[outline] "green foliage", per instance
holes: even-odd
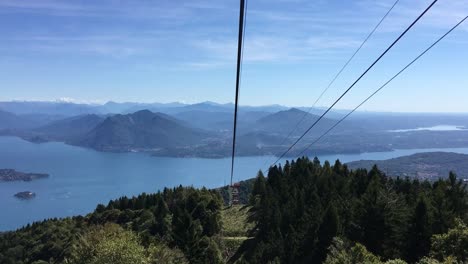
[[[335,206],[334,207],[333,202],[327,209],[323,218],[317,234],[318,241],[317,248],[318,251],[324,255],[318,255],[317,257],[321,262],[325,259],[328,246],[330,245],[334,237],[338,234],[339,230],[339,224],[340,224]]]
[[[252,193],[252,189],[255,181],[255,179],[247,179],[249,180],[241,181],[239,183],[239,203],[244,205],[249,203],[250,195]],[[225,205],[229,205],[229,186],[225,186],[223,187],[218,189],[223,199]]]
[[[166,245],[162,243],[152,244],[148,249],[148,251],[150,262],[152,264],[157,264],[161,263],[174,264],[184,264],[189,263],[186,258],[183,252],[177,249],[172,249],[170,248]]]
[[[4,264],[15,263],[29,263],[40,260],[54,262],[70,255],[70,245],[78,235],[84,232],[83,225],[83,217],[77,217],[75,218],[68,218],[60,220],[56,219],[51,219],[41,222],[37,222],[26,226],[14,232],[8,232],[0,235],[0,263]]]
[[[335,239],[333,244],[330,248],[330,252],[326,258],[323,264],[342,264],[365,263],[382,263],[379,257],[376,256],[371,253],[361,244],[357,243],[353,246],[347,249],[343,241],[339,239]]]
[[[437,259],[441,260],[445,259],[449,257],[454,257],[458,260],[464,262],[468,261],[468,228],[459,218],[456,222],[456,226],[448,231],[448,233],[435,235],[432,238],[431,256]]]
[[[437,260],[437,259],[426,257],[425,257],[416,263],[419,264],[461,264],[461,262],[458,262],[455,258],[451,257],[448,257],[442,261]]]
[[[192,263],[201,263],[209,258],[219,264],[221,254],[215,240],[221,229],[221,213],[222,199],[217,192],[204,189],[197,190],[193,188],[178,187],[153,194],[144,193],[136,197],[123,197],[109,202],[108,206],[98,205],[95,211],[85,217],[80,217],[61,219],[51,219],[29,225],[16,231],[0,234],[0,263],[29,263],[40,260],[53,263],[61,263],[65,259],[77,261],[73,254],[77,254],[77,245],[86,245],[85,242],[99,237],[100,232],[105,232],[100,236],[104,239],[107,235],[111,236],[107,240],[99,241],[96,256],[112,257],[114,252],[123,251],[118,248],[124,245],[123,241],[127,241],[134,251],[136,257],[147,256],[160,257],[167,262],[171,259],[176,263],[180,262],[180,254],[184,255],[186,259]],[[112,222],[127,231],[123,232],[124,237],[111,237],[117,233],[111,231],[117,227],[108,227]],[[124,257],[115,256],[116,261],[125,261]],[[89,253],[94,251],[81,249]]]
[[[352,246],[350,242],[345,243],[342,239],[338,238],[334,238],[333,242],[329,249],[329,252],[326,259],[323,263],[328,264],[355,264],[359,263],[376,264],[407,264],[407,262],[403,260],[399,259],[394,259],[383,261],[377,256],[368,251],[362,244],[356,243]],[[451,264],[466,263],[460,261],[456,258],[452,256],[448,256],[440,260],[433,258],[425,257],[414,263],[421,264]]]
[[[74,264],[126,264],[130,263],[139,264],[145,264],[149,263],[149,257],[145,248],[140,243],[136,234],[130,231],[125,230],[121,227],[115,224],[107,224],[103,226],[96,226],[92,228],[75,242],[74,249],[71,254],[71,257],[64,262]]]
[[[374,256],[382,260],[391,260],[393,264],[405,261],[416,262],[430,252],[432,235],[443,233],[454,226],[455,218],[466,217],[468,213],[466,185],[452,173],[447,180],[440,179],[433,182],[387,177],[375,166],[369,171],[362,169],[351,171],[337,160],[333,166],[326,161],[323,165],[316,159],[301,158],[280,166],[271,167],[267,177],[259,174],[253,186],[249,203],[251,207],[248,219],[253,225],[249,235],[253,238],[245,240],[231,260],[252,263],[265,263],[277,261],[284,263],[319,263],[325,260],[333,237],[340,236],[356,244],[345,251],[355,258],[366,262]]]
[[[175,263],[188,263],[183,253],[179,250],[170,248],[163,243],[159,242],[152,244],[147,248],[144,247],[135,232],[126,230],[116,224],[112,224],[108,223],[103,226],[93,226],[82,236],[74,243],[70,258],[65,260],[65,263],[74,264],[138,264]]]
[[[432,234],[431,225],[432,222],[428,204],[422,196],[418,201],[414,211],[413,216],[411,220],[411,224],[407,234],[408,244],[407,256],[408,260],[414,262],[421,258],[429,253],[430,247],[430,239]]]
[[[248,213],[249,207],[245,207],[240,205],[233,205],[233,206],[222,209],[221,212],[223,228],[223,235],[227,237],[248,237],[248,231],[253,227],[252,223],[247,223]]]
[[[318,159],[301,158],[270,169],[267,178],[260,172],[255,180],[249,181],[251,193],[243,198],[249,205],[244,207],[238,206],[222,209],[223,201],[220,191],[179,187],[152,194],[144,193],[135,197],[124,197],[111,201],[106,205],[98,205],[95,211],[87,216],[61,219],[51,219],[29,225],[16,231],[0,234],[0,263],[111,263],[221,263],[225,261],[243,263],[402,263],[461,263],[467,261],[467,237],[468,197],[466,186],[451,173],[448,179],[431,182],[387,177],[375,166],[369,171],[362,169],[352,171],[338,161],[333,165],[327,162],[321,165]]]

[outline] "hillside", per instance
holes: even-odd
[[[193,110],[191,111],[186,111],[174,114],[175,117],[188,123],[192,126],[203,129],[218,130],[223,130],[232,129],[233,117],[233,113],[229,112],[217,112],[211,111]]]
[[[255,223],[255,227],[249,232],[250,238],[245,240],[230,261],[242,263],[416,263],[439,263],[450,255],[462,262],[467,260],[468,252],[463,241],[468,241],[467,227],[459,219],[467,220],[468,204],[467,186],[454,174],[450,174],[448,178],[431,182],[406,179],[392,179],[387,177],[377,168],[351,171],[337,160],[333,166],[327,161],[322,164],[316,159],[301,158],[270,169],[267,177],[260,173],[253,184],[250,200],[249,219]],[[425,256],[430,256],[438,260],[420,260]],[[457,240],[455,233],[460,234]],[[443,248],[448,251],[439,252]]]
[[[220,158],[229,156],[231,152],[233,120],[232,105],[209,102],[189,105],[178,103],[107,103],[103,105],[91,105],[56,102],[0,102],[0,106],[5,106],[17,112],[0,111],[0,136],[16,136],[32,142],[62,141],[74,145],[88,147],[103,151],[149,151],[158,156]],[[450,124],[454,126],[466,126],[466,115],[420,114],[389,114],[381,113],[367,114],[357,113],[356,117],[343,122],[304,153],[301,152],[305,147],[335,124],[337,120],[326,116],[286,155],[294,157],[304,154],[310,156],[329,154],[355,153],[389,151],[396,149],[468,147],[468,130],[427,130],[417,129],[423,126]],[[281,153],[320,116],[293,108],[285,111],[283,106],[242,106],[238,111],[237,152],[238,156],[275,155]],[[152,124],[134,123],[124,119],[138,112],[157,113],[158,118],[169,123]],[[127,114],[82,114],[66,117],[75,110],[100,113],[123,111]],[[285,138],[305,115],[304,120],[290,137]],[[126,113],[130,109],[146,108],[137,112]],[[390,131],[407,128],[411,130],[398,132]],[[311,113],[318,113],[314,108]]]
[[[408,156],[400,157],[387,160],[378,161],[372,160],[364,160],[347,163],[348,167],[352,169],[363,168],[370,169],[375,164],[390,176],[407,176],[416,178],[433,180],[447,176],[450,171],[455,171],[460,177],[468,179],[468,155],[448,152],[428,152],[426,153],[420,153]]]
[[[47,125],[31,130],[39,136],[40,135],[52,139],[61,141],[72,140],[89,132],[104,120],[104,117],[93,114],[87,114],[89,115],[84,115],[72,117],[52,122]]]
[[[73,116],[94,113],[98,113],[97,105],[87,104],[78,104],[66,102],[56,101],[49,101],[51,102],[43,101],[7,101],[5,102],[0,102],[0,108],[5,110],[19,115],[28,114],[41,114],[54,115]]]
[[[81,138],[74,140],[72,144],[89,147],[103,151],[119,151],[142,150],[148,151],[163,148],[177,147],[203,143],[203,140],[210,136],[208,133],[184,126],[180,123],[165,115],[151,112],[147,110],[143,110],[127,115],[116,115],[108,117],[101,123]]]
[[[241,184],[242,189],[249,192],[248,197],[241,197],[247,206],[222,207],[222,198],[226,196],[225,188],[214,190],[187,188],[181,186],[152,194],[144,193],[134,197],[122,197],[97,206],[94,212],[87,215],[61,219],[51,219],[31,224],[17,230],[0,234],[0,263],[123,263],[328,263],[371,263],[376,264],[405,263],[465,263],[468,259],[468,230],[467,226],[468,200],[467,187],[452,173],[448,179],[440,179],[435,182],[388,178],[379,169],[351,171],[338,161],[334,164],[301,158],[277,167],[271,168],[267,178],[260,173],[257,178]]]
[[[4,111],[0,110],[0,129],[10,129],[21,128],[25,126],[25,121],[16,115],[9,112]]]
[[[255,122],[255,126],[252,126],[258,131],[262,131],[274,134],[284,135],[284,136],[288,135],[290,131],[294,128],[299,121],[303,119],[302,123],[298,127],[292,136],[296,136],[301,134],[311,125],[319,118],[319,116],[308,113],[295,108],[290,108],[292,109],[277,112],[261,118]],[[314,129],[314,132],[323,132],[334,124],[336,120],[325,118],[323,118]],[[304,114],[305,118],[303,120]]]
[[[45,124],[50,121],[57,119],[57,116],[50,116],[39,114],[18,115],[7,111],[0,110],[0,130],[9,130],[28,129],[40,126]]]
[[[181,112],[174,114],[176,118],[184,121],[191,125],[191,126],[203,129],[217,131],[232,131],[233,127],[233,120],[234,116],[232,111],[227,112],[225,111],[216,111],[196,110],[187,111]],[[252,126],[258,120],[272,113],[260,111],[240,111],[238,114],[238,130],[240,134],[246,131],[250,131]]]
[[[217,241],[222,228],[221,215],[222,202],[219,196],[215,191],[179,187],[152,194],[142,194],[137,197],[124,197],[111,201],[106,205],[98,205],[95,211],[88,215],[62,219],[53,219],[37,222],[13,232],[0,233],[0,263],[4,264],[23,263],[71,263],[75,264],[102,263],[138,264],[149,263],[220,263],[222,258],[219,245]]]

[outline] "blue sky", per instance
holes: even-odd
[[[101,1],[0,0],[0,100],[53,100],[61,98],[78,102],[132,101],[145,102],[197,102],[209,100],[223,103],[233,101],[234,91],[238,13],[238,1],[228,0],[128,1],[105,0]],[[249,0],[248,7],[243,71],[240,103],[246,105],[283,104],[293,106],[310,106],[331,79],[392,4],[395,0]],[[429,112],[468,112],[468,22],[458,29],[366,105],[363,110]],[[440,0],[403,40],[338,104],[336,108],[352,108],[399,70],[459,20],[468,14],[468,0]],[[319,102],[317,106],[329,106],[362,72],[425,8],[432,0],[401,0],[396,7],[342,75]]]

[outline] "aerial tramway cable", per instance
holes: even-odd
[[[332,79],[324,89],[312,105],[303,115],[299,121],[297,122],[295,126],[284,139],[280,145],[283,145],[298,128],[299,126],[320,100],[323,96],[334,83],[346,68],[365,44],[371,37],[394,8],[400,0],[396,0],[390,8],[375,26],[372,30],[363,41],[337,73],[336,73]]]
[[[397,77],[407,69],[424,55],[442,40],[460,25],[466,20],[468,19],[468,16],[466,16],[443,35],[416,57],[402,69],[398,72],[391,78],[381,86],[346,115],[337,122],[324,133],[310,144],[303,150],[297,155],[300,156],[306,152],[310,148],[319,141],[337,126],[348,117],[369,100],[379,92]]]
[[[381,60],[384,55],[390,51],[397,42],[417,23],[433,6],[438,0],[434,0],[414,21],[413,21],[388,48],[367,68],[347,89],[313,124],[291,145],[288,149],[279,156],[275,162],[270,165],[271,166],[275,165],[279,161],[310,131],[314,127],[315,127],[318,122],[323,119],[324,116],[344,97],[363,77]]]
[[[240,83],[242,62],[243,56],[243,41],[245,25],[244,23],[245,17],[245,4],[246,0],[240,0],[239,24],[238,41],[237,61],[236,82],[235,104],[234,113],[233,135],[232,148],[231,170],[230,175],[230,191],[232,190],[233,178],[234,173],[235,155],[236,140],[237,124],[238,104]],[[232,195],[230,192],[230,199]],[[230,203],[231,205],[231,200]]]
[[[280,144],[281,146],[287,142],[287,141],[298,128],[300,124],[301,124],[323,96],[334,83],[338,78],[341,74],[347,67],[357,54],[380,26],[397,4],[401,0],[396,0],[391,6],[380,20],[362,42],[360,45],[340,69],[334,76],[315,101],[302,116],[299,120],[294,127],[282,141]],[[268,161],[266,160],[262,167],[266,166]]]

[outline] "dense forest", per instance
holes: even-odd
[[[191,188],[178,187],[173,189],[167,189],[155,194],[142,194],[137,197],[129,198],[125,197],[112,201],[107,205],[98,205],[95,211],[85,217],[77,217],[62,219],[51,219],[29,225],[16,231],[2,234],[0,238],[0,264],[19,263],[127,263],[218,263],[222,262],[220,250],[215,238],[221,229],[220,214],[222,203],[220,196],[217,192],[204,189],[198,190]]]
[[[226,187],[215,190],[187,188],[181,186],[152,194],[142,194],[137,197],[122,197],[105,205],[98,205],[95,211],[88,215],[62,219],[51,219],[29,225],[15,231],[0,234],[0,263],[118,263],[351,263],[465,263],[468,259],[468,194],[466,185],[452,173],[445,179],[430,182],[407,178],[389,178],[375,166],[369,171],[364,169],[350,170],[337,160],[333,166],[328,162],[322,164],[316,159],[301,158],[280,166],[271,167],[266,178],[260,171],[257,178],[241,183],[241,201],[246,204],[229,208],[223,205],[227,198]]]
[[[245,241],[232,259],[250,263],[320,263],[326,261],[330,263],[342,263],[333,261],[333,255],[326,256],[334,246],[336,255],[345,254],[353,255],[353,250],[375,254],[375,259],[405,261],[414,263],[429,255],[435,256],[440,260],[449,257],[465,262],[468,256],[468,231],[465,225],[468,214],[467,194],[466,185],[451,172],[448,179],[433,182],[387,177],[375,166],[369,171],[362,169],[351,171],[337,160],[332,167],[328,161],[321,165],[318,159],[302,158],[282,166],[271,167],[266,178],[260,172],[254,184],[250,202],[250,219],[255,225],[250,234],[252,238]],[[438,235],[456,232],[462,230],[459,238],[453,243],[448,242],[437,242]],[[359,258],[354,262],[343,263],[358,263],[367,261]],[[434,243],[443,248],[437,251]],[[442,247],[446,243],[448,248]]]

